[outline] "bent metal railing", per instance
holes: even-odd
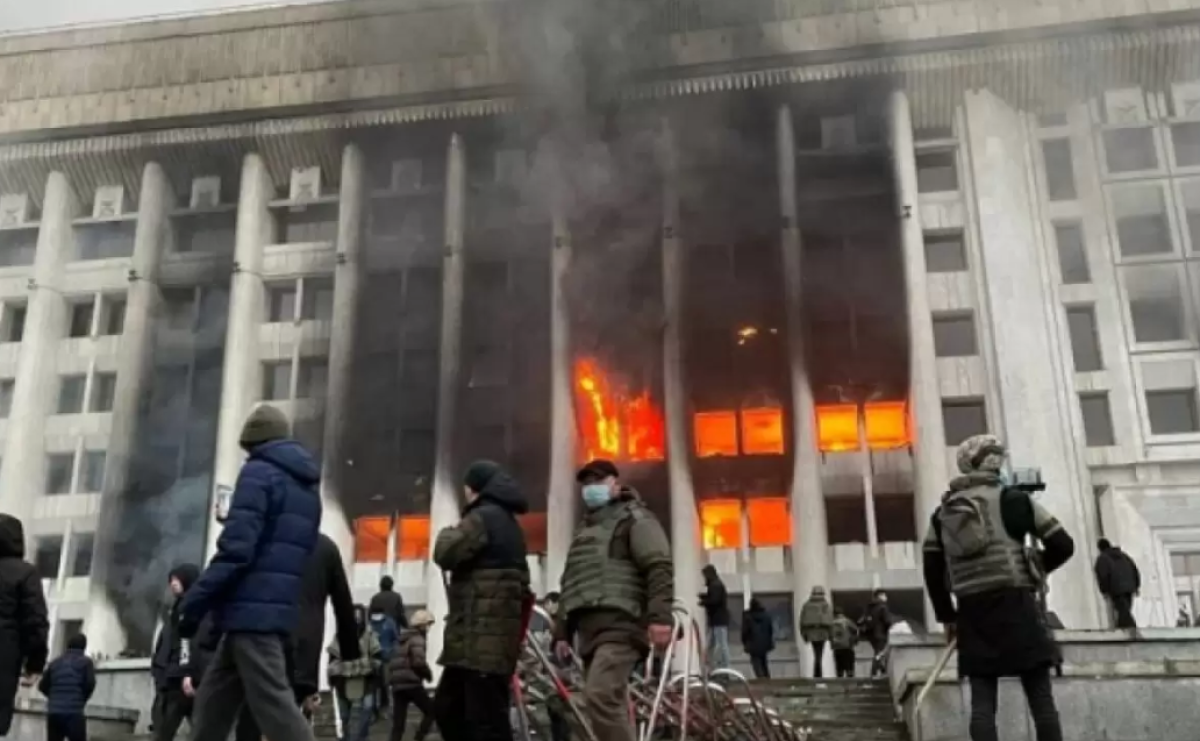
[[[951,657],[956,649],[957,638],[950,641],[939,657],[930,674],[920,689],[912,711],[910,727],[911,741],[923,741],[923,729],[920,714],[921,709],[930,692],[935,685],[948,664]]]

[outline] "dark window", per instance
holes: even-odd
[[[63,538],[59,536],[43,536],[35,539],[35,551],[34,564],[40,578],[53,580],[58,578],[63,546]]]
[[[477,346],[472,354],[470,370],[469,387],[476,388],[503,386],[509,382],[509,355],[507,345]]]
[[[1057,252],[1062,282],[1069,285],[1076,284],[1085,284],[1090,282],[1090,272],[1082,227],[1077,224],[1060,224],[1054,226]]]
[[[101,303],[101,317],[100,336],[117,336],[123,333],[126,309],[126,300],[124,296],[102,296]]]
[[[70,453],[55,453],[47,456],[47,470],[46,493],[50,495],[70,494],[72,471],[74,456]]]
[[[109,223],[89,224],[75,228],[75,239],[77,250],[77,259],[83,261],[130,257],[133,252],[135,223],[131,221]]]
[[[297,385],[297,398],[304,399],[320,399],[325,395],[328,379],[328,362],[326,358],[301,358],[299,362]]]
[[[956,162],[956,156],[954,151],[920,153],[916,157],[918,188],[919,192],[924,193],[958,191],[958,184]]]
[[[1070,141],[1066,138],[1043,141],[1042,146],[1045,168],[1048,199],[1053,201],[1074,200],[1077,196],[1073,168],[1073,161]]]
[[[89,406],[89,411],[93,413],[104,413],[111,412],[114,406],[116,385],[116,373],[98,373],[94,375]]]
[[[268,323],[293,322],[296,318],[297,285],[293,280],[286,283],[271,285],[268,289]]]
[[[988,432],[986,411],[984,400],[944,400],[942,404],[946,443],[949,446],[956,446],[973,435],[984,434]]]
[[[68,576],[75,577],[86,577],[91,575],[94,544],[94,536],[90,533],[76,533],[72,535],[73,547],[72,565]]]
[[[204,215],[191,215],[176,220],[175,250],[179,253],[206,253],[219,254],[232,252],[236,239],[236,217],[231,214],[206,214]]]
[[[1198,420],[1196,396],[1195,389],[1149,390],[1145,394],[1151,431],[1152,435],[1186,434],[1200,431],[1200,420]]]
[[[195,291],[191,288],[172,288],[162,290],[162,303],[163,321],[166,327],[172,330],[189,330],[193,328],[195,312]]]
[[[57,409],[57,414],[78,414],[83,412],[86,381],[86,376],[80,375],[61,376]]]
[[[1171,125],[1171,130],[1176,164],[1186,167],[1200,165],[1200,123],[1191,122]]]
[[[399,472],[409,474],[420,474],[432,471],[435,455],[436,436],[432,430],[426,430],[406,429],[401,432],[398,458]]]
[[[964,242],[962,234],[926,234],[924,238],[927,273],[960,272],[968,269]]]
[[[1184,323],[1183,302],[1178,283],[1172,272],[1170,278],[1158,282],[1153,291],[1134,293],[1131,288],[1129,300],[1130,312],[1136,343],[1147,343],[1177,341],[1186,339],[1186,328]]]
[[[37,230],[33,229],[0,230],[0,267],[20,267],[33,265],[36,253]]]
[[[82,301],[70,304],[70,311],[69,338],[81,338],[90,336],[94,306],[94,300]]]
[[[1110,129],[1103,132],[1104,147],[1108,171],[1114,173],[1132,172],[1157,169],[1158,163],[1154,140],[1153,129],[1146,127]]]
[[[1173,249],[1169,221],[1162,189],[1156,185],[1137,185],[1113,189],[1112,198],[1121,255],[1127,257],[1168,253]]]
[[[263,400],[268,401],[288,400],[290,397],[291,364],[289,360],[263,363]]]
[[[91,493],[101,492],[103,488],[106,459],[106,451],[84,451],[80,475],[80,492]]]
[[[337,236],[337,222],[336,207],[322,206],[311,206],[299,211],[285,211],[280,214],[282,242],[289,244],[297,244],[335,241]]]
[[[1067,308],[1067,319],[1075,371],[1080,372],[1088,372],[1102,370],[1103,364],[1097,332],[1095,315],[1093,306]]]
[[[865,500],[860,492],[853,495],[845,496],[825,496],[827,540],[830,545],[856,543],[866,543],[868,539]]]
[[[333,280],[325,278],[305,278],[303,285],[304,297],[301,318],[305,320],[312,320],[331,321],[333,313],[334,289]]]
[[[22,341],[28,307],[18,304],[5,304],[3,312],[3,320],[0,324],[0,342],[13,343],[18,343]]]
[[[1100,447],[1111,446],[1115,444],[1109,401],[1107,393],[1087,393],[1079,395],[1086,442],[1088,447]]]
[[[955,357],[972,356],[978,354],[973,316],[969,314],[933,316],[933,325],[936,356],[941,357]]]
[[[0,418],[6,418],[10,416],[15,387],[15,379],[4,379],[0,381]]]

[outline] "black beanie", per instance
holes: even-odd
[[[260,404],[246,419],[239,441],[242,446],[248,449],[260,444],[289,437],[289,425],[286,415],[276,407],[266,404]]]
[[[84,651],[87,647],[87,636],[81,633],[72,636],[67,640],[67,649]]]
[[[472,463],[467,469],[464,479],[464,484],[474,492],[479,493],[483,491],[485,487],[501,469],[498,463],[488,460],[479,460]]]

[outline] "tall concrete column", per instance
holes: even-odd
[[[791,107],[785,104],[778,109],[776,133],[781,221],[781,237],[790,380],[793,400],[791,420],[794,451],[790,498],[792,522],[792,567],[796,616],[816,585],[828,587],[828,540],[825,505],[820,478],[820,461],[816,432],[815,404],[806,368],[804,315],[802,278],[803,274],[802,245],[796,193],[796,160]],[[802,646],[800,653],[801,671],[806,676],[811,676],[813,669],[812,653]]]
[[[664,408],[669,486],[672,554],[675,567],[675,598],[703,623],[704,614],[697,607],[700,590],[700,576],[704,562],[699,537],[699,524],[690,463],[689,430],[689,414],[683,368],[684,281],[687,257],[685,245],[679,234],[680,203],[678,153],[671,122],[664,119],[661,141],[663,165],[663,210],[662,233],[663,296],[665,315],[664,348]]]
[[[96,531],[89,601],[90,607],[87,629],[89,637],[107,652],[116,653],[126,646],[126,638],[110,594],[121,589],[121,575],[112,561],[123,507],[122,498],[130,481],[138,475],[132,470],[141,424],[141,405],[152,370],[154,329],[153,322],[160,306],[159,269],[171,232],[170,211],[176,201],[170,181],[159,163],[150,162],[144,167],[139,195],[138,213],[123,330],[120,343],[111,425],[99,519]]]
[[[322,530],[337,544],[345,563],[352,564],[354,556],[353,531],[342,506],[341,474],[345,467],[346,420],[350,401],[351,375],[359,330],[356,309],[365,272],[363,256],[363,231],[366,215],[366,180],[364,155],[357,145],[349,144],[344,148],[341,169],[338,228],[332,316],[332,333],[330,341],[328,390],[326,398],[323,456],[322,502],[323,508]]]
[[[1014,466],[1041,466],[1048,489],[1038,497],[1070,533],[1079,535],[1080,552],[1051,578],[1050,605],[1071,628],[1086,629],[1102,626],[1100,603],[1091,569],[1086,535],[1095,503],[1091,493],[1089,472],[1071,448],[1074,395],[1063,388],[1061,379],[1070,377],[1070,351],[1059,344],[1052,312],[1062,311],[1054,295],[1050,262],[1053,248],[1042,242],[1034,174],[1036,138],[1025,115],[990,91],[966,92],[964,105],[966,125],[964,148],[976,194],[974,205],[984,292],[979,298],[989,306],[996,357],[1007,360],[993,377],[998,384],[999,409],[989,409],[990,427],[1006,441]],[[1038,362],[1012,362],[1017,358],[1036,358]]]
[[[553,238],[551,269],[551,449],[549,489],[547,499],[547,533],[546,590],[557,592],[577,519],[579,498],[575,490],[574,473],[576,462],[576,434],[573,403],[573,372],[569,333],[569,319],[564,284],[571,260],[572,246],[569,228],[560,204],[556,203],[552,216]]]
[[[25,327],[20,350],[12,402],[7,425],[8,430],[0,476],[0,510],[26,520],[32,512],[35,499],[44,493],[46,463],[44,438],[45,422],[57,387],[56,352],[59,340],[66,336],[66,304],[62,291],[62,272],[73,247],[72,219],[76,213],[76,199],[65,174],[52,171],[47,180],[30,287]],[[27,539],[31,529],[26,527]]]
[[[244,158],[241,176],[236,227],[234,263],[231,284],[224,356],[221,407],[219,416],[214,469],[214,496],[218,487],[234,485],[245,455],[237,442],[246,417],[261,394],[261,375],[258,333],[265,307],[265,289],[262,276],[263,247],[274,240],[275,225],[269,206],[274,188],[262,156],[252,152]],[[211,506],[207,557],[213,555],[220,528],[211,517]]]
[[[462,487],[460,473],[453,469],[453,453],[461,370],[461,336],[464,290],[464,264],[463,260],[466,195],[466,155],[462,138],[456,133],[451,136],[448,149],[445,199],[442,314],[440,344],[438,402],[435,464],[430,517],[432,542],[442,529],[455,524],[460,518],[460,494]],[[429,633],[429,654],[432,658],[441,654],[443,630],[448,605],[443,575],[432,559],[433,541],[428,566],[428,595],[426,604],[437,620]]]
[[[858,430],[858,440],[860,456],[860,473],[862,480],[866,518],[866,525],[869,551],[872,558],[879,558],[879,545],[877,516],[873,488],[873,468],[866,423],[866,416],[865,405],[857,405],[856,411]]]

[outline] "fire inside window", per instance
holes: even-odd
[[[781,408],[763,407],[749,409],[701,412],[694,414],[694,434],[697,457],[735,457],[739,455],[782,455],[784,451],[783,414]]]
[[[576,399],[577,421],[581,436],[581,457],[586,460],[598,458],[626,461],[651,461],[664,459],[665,433],[662,413],[653,403],[648,390],[627,394],[615,384],[594,359],[584,358],[575,362],[574,383]]]
[[[518,516],[526,541],[526,549],[528,554],[545,554],[547,550],[547,514],[543,512],[534,512]]]
[[[398,519],[397,546],[397,560],[423,560],[428,557],[430,542],[430,533],[431,527],[429,517],[421,516],[403,516]]]
[[[867,447],[872,450],[887,450],[901,448],[910,444],[911,440],[907,404],[902,401],[867,402],[863,407],[866,425]],[[819,442],[819,449],[823,452],[839,452],[859,449],[858,406],[853,404],[818,406],[816,410]]]
[[[358,518],[355,522],[355,563],[386,563],[388,543],[391,526],[391,518],[384,516]],[[430,518],[425,516],[402,516],[397,519],[396,542],[396,559],[401,561],[424,560],[428,556],[430,541]]]
[[[772,547],[787,546],[791,544],[791,523],[790,510],[787,499],[783,497],[751,497],[746,499],[713,499],[700,502],[700,516],[703,545],[705,549],[718,549],[741,548],[744,544],[742,526],[743,508],[747,521],[750,547]]]

